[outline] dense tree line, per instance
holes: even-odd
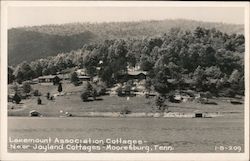
[[[11,29],[9,30],[8,31],[8,63],[14,65],[18,64],[25,60],[29,62],[40,58],[44,58],[48,56],[55,56],[59,53],[62,53],[69,52],[72,50],[76,50],[80,48],[85,44],[94,41],[96,37],[93,33],[86,31],[78,34],[65,36],[57,35],[53,35],[31,31],[27,31],[19,29]]]
[[[164,20],[158,20],[140,21],[134,22],[136,21],[128,22],[114,22],[92,23],[87,22],[83,23],[71,23],[59,25],[50,25],[36,26],[20,28],[28,31],[32,31],[49,34],[54,35],[72,35],[81,33],[87,31],[94,33],[99,36],[99,38],[107,39],[135,37],[135,36],[141,38],[147,36],[151,36],[160,35],[167,32],[172,28],[180,27],[184,30],[194,30],[198,26],[205,28],[211,29],[212,28],[216,28],[221,31],[229,34],[236,33],[244,33],[244,26],[240,25],[220,23],[205,22],[192,20],[178,19],[168,19]]]
[[[30,63],[24,62],[20,64],[14,69],[9,68],[9,83],[13,78],[13,74],[17,81],[32,79],[41,75],[54,74],[68,68],[77,66],[86,68],[89,75],[94,76],[99,76],[106,84],[110,86],[118,81],[119,75],[127,71],[127,66],[133,67],[138,65],[143,70],[148,72],[148,78],[147,82],[154,87],[156,91],[164,94],[174,89],[180,89],[185,88],[185,81],[192,80],[188,88],[193,88],[199,91],[209,91],[215,94],[222,90],[237,90],[239,94],[243,94],[244,90],[244,41],[244,35],[240,34],[227,34],[215,29],[209,29],[199,27],[191,31],[178,28],[173,28],[168,32],[161,36],[144,38],[138,39],[134,38],[128,39],[118,39],[106,40],[100,43],[93,43],[85,46],[81,49],[64,54],[60,54],[56,56],[37,60]],[[169,82],[170,79],[175,81]],[[226,91],[229,93],[233,91]]]
[[[20,63],[25,60],[28,61],[32,61],[40,58],[44,58],[48,56],[54,56],[61,52],[63,53],[67,52],[81,48],[84,44],[88,44],[91,42],[102,42],[107,39],[122,39],[135,38],[140,39],[146,37],[159,36],[167,32],[172,28],[179,27],[183,30],[194,30],[198,26],[204,27],[210,29],[215,28],[221,31],[229,34],[234,33],[244,33],[244,25],[238,25],[218,23],[212,23],[179,19],[179,20],[142,21],[134,22],[120,22],[98,23],[74,23],[58,25],[47,25],[28,27],[17,28],[13,28],[8,30],[8,62],[12,65],[16,65]]]

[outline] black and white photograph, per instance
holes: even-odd
[[[228,159],[249,160],[249,131],[248,127],[249,117],[249,84],[249,2],[243,2],[192,2],[188,3],[180,2],[100,2],[79,2],[59,1],[51,3],[26,1],[3,2],[1,20],[1,58],[1,137],[1,148],[3,160],[12,160],[14,155],[17,160],[26,159],[35,160],[34,155],[56,156],[62,154],[66,157],[56,157],[55,160],[73,159],[74,155],[82,159],[87,159],[85,153],[105,161],[105,156],[119,160],[135,160],[138,154],[140,160],[146,160],[157,159],[160,155],[164,158],[179,159],[181,152],[184,161],[186,155],[194,160],[224,160]]]

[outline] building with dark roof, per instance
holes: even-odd
[[[45,75],[47,76],[42,76],[38,77],[38,82],[41,83],[53,83],[54,85],[57,84],[62,80],[59,76],[55,75]]]
[[[118,79],[126,81],[131,80],[142,80],[146,79],[147,75],[147,72],[143,71],[128,71],[127,73],[119,75]]]

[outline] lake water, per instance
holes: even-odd
[[[141,140],[144,142],[140,146],[150,147],[152,151],[148,152],[158,152],[171,153],[180,152],[184,153],[195,152],[244,152],[244,129],[243,118],[231,116],[233,117],[201,118],[100,118],[39,118],[17,117],[8,117],[8,135],[12,138],[34,139],[38,138],[40,139],[49,137],[53,140],[56,138],[67,139],[72,138],[85,139],[89,138],[93,140],[104,140],[109,139],[114,140],[118,139],[131,140]],[[57,149],[52,149],[45,152],[54,152],[58,153],[63,152],[94,152],[92,153],[99,152],[147,152],[145,149],[141,150],[109,150],[105,149],[108,143],[103,143],[100,150],[93,150],[89,151],[85,150]],[[26,149],[14,149],[9,147],[9,152],[44,152],[44,150],[35,150],[33,142],[30,147]],[[219,146],[230,146],[241,147],[236,150],[218,150]],[[94,146],[99,144],[92,143],[87,146]],[[120,144],[116,144],[113,146],[124,146]],[[163,150],[158,147],[162,146]]]

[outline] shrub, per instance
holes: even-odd
[[[41,92],[40,94],[39,90],[34,90],[33,95],[36,96],[41,96]]]
[[[166,99],[165,97],[160,95],[161,96],[157,96],[155,102],[156,105],[161,112],[164,112],[167,106],[165,103]]]
[[[26,82],[23,84],[23,89],[24,93],[30,93],[31,89],[32,89],[30,84]]]
[[[89,96],[89,92],[88,91],[84,91],[83,93],[82,91],[81,98],[83,102],[87,101]]]
[[[50,92],[48,92],[46,96],[48,100],[49,98],[50,100]]]
[[[80,81],[76,81],[78,82],[73,82],[74,85],[77,86],[81,85],[83,83]]]
[[[21,102],[21,98],[16,92],[14,96],[13,95],[13,99],[17,105],[18,104]]]
[[[40,105],[42,104],[42,100],[39,98],[37,98],[37,104]]]
[[[105,83],[103,82],[99,82],[97,85],[96,89],[98,97],[99,96],[107,94],[106,93],[106,89],[107,87]]]
[[[117,95],[119,96],[123,96],[123,94],[122,87],[120,87],[116,89]]]
[[[103,88],[99,86],[97,86],[96,91],[98,96],[105,95],[106,93],[106,88]]]
[[[76,72],[73,72],[71,76],[71,82],[76,86],[80,85],[79,84],[79,80],[78,76]]]
[[[84,87],[87,91],[91,92],[93,89],[93,88],[92,84],[88,81],[86,85]]]
[[[88,96],[89,98],[92,94],[93,96],[93,87],[88,81],[85,85],[84,83],[83,89],[83,93],[82,91],[80,98],[81,96],[82,101],[87,101],[88,100]]]
[[[157,107],[158,106],[163,106],[163,105],[165,101],[165,97],[161,96],[157,96],[155,102]]]
[[[131,93],[131,87],[132,89],[131,85],[127,84],[124,89],[126,95],[130,95]]]
[[[58,86],[58,91],[59,93],[62,92],[63,88],[62,90],[62,84],[60,82]]]

